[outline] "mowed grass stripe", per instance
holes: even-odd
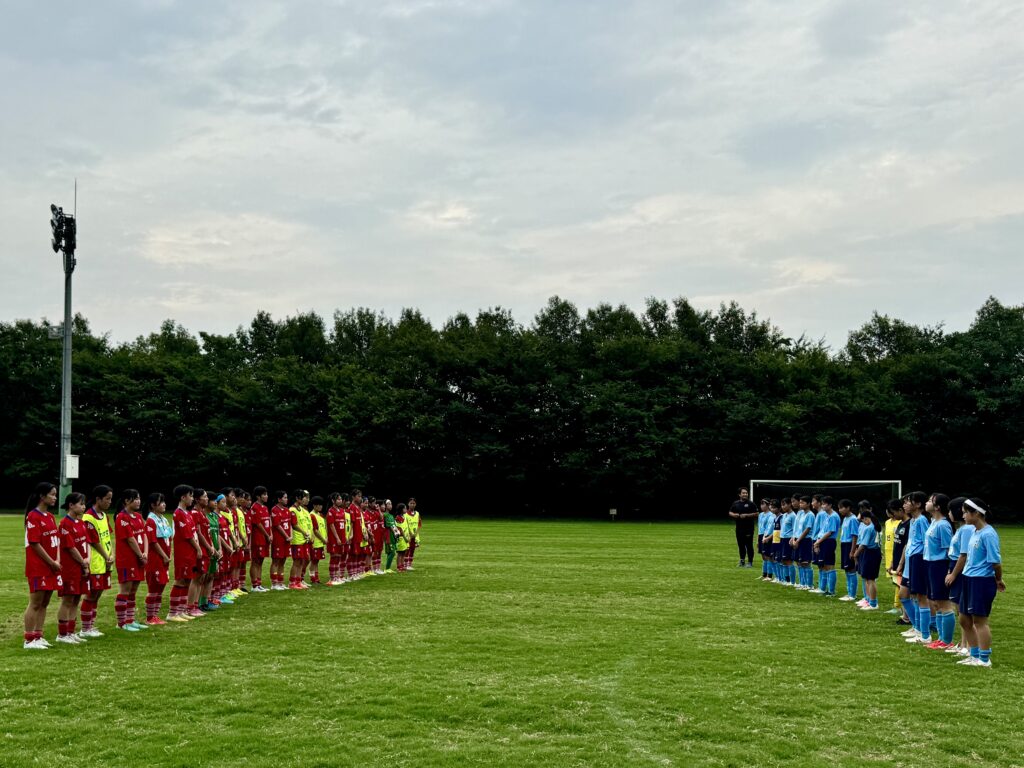
[[[1001,527],[1009,591],[996,601],[994,669],[958,669],[948,656],[903,644],[891,617],[755,581],[759,572],[735,569],[732,530],[726,525],[425,520],[425,543],[414,572],[304,593],[254,595],[190,625],[154,628],[134,636],[114,636],[112,594],[101,603],[100,628],[109,635],[84,647],[29,653],[20,648],[20,617],[25,602],[21,517],[0,517],[0,709],[3,715],[1,765],[68,760],[80,766],[123,764],[248,766],[255,765],[541,765],[574,766],[671,765],[954,765],[968,758],[981,765],[1019,766],[1024,632],[1014,567],[1024,549],[1021,530]],[[883,586],[879,604],[888,608],[892,590]]]

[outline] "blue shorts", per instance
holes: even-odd
[[[821,542],[819,549],[818,563],[822,566],[834,567],[835,563],[836,545],[836,540],[831,537]]]
[[[959,603],[960,597],[962,590],[963,578],[962,574],[957,577],[949,588],[949,600]],[[949,573],[954,570],[956,561],[949,560]]]
[[[782,562],[783,549],[783,545],[781,541],[779,542],[773,542],[771,545],[771,552],[774,560],[778,562]]]
[[[933,601],[946,601],[950,599],[950,590],[945,584],[945,578],[948,574],[950,570],[949,559],[940,559],[942,560],[925,561],[927,566],[929,590],[928,591],[928,598]]]
[[[796,558],[799,562],[809,562],[812,560],[813,552],[813,541],[806,537],[798,543]]]
[[[986,617],[990,615],[992,605],[997,591],[995,579],[992,575],[981,577],[962,577],[963,584],[961,596],[962,604],[966,595],[966,608],[964,612],[968,615]]]
[[[928,573],[922,552],[909,557],[909,592],[913,595],[928,595]]]
[[[794,559],[794,552],[789,539],[785,539],[782,543],[782,559],[786,561],[790,561]]]
[[[854,570],[850,558],[852,546],[852,542],[840,542],[840,560],[842,569],[848,572],[852,572]]]
[[[880,548],[870,548],[863,551],[858,560],[858,572],[865,581],[877,579],[879,572],[882,555]]]

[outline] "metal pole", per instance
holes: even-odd
[[[72,330],[72,275],[75,265],[75,255],[64,253],[65,286],[64,307],[61,424],[60,499],[61,505],[71,490],[71,485],[67,475],[67,465],[71,447],[71,398]]]

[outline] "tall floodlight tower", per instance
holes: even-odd
[[[62,252],[65,278],[62,371],[60,491],[59,497],[61,505],[71,489],[70,481],[78,476],[77,456],[71,456],[71,393],[72,379],[71,375],[72,353],[72,276],[76,263],[75,255],[76,245],[76,221],[73,215],[65,214],[61,208],[51,204],[52,249],[55,253]]]

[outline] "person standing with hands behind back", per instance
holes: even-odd
[[[730,506],[729,517],[735,519],[735,531],[739,554],[739,562],[737,567],[752,568],[754,554],[753,539],[755,522],[758,515],[758,511],[754,504],[749,500],[749,490],[742,487],[738,489],[739,498]]]

